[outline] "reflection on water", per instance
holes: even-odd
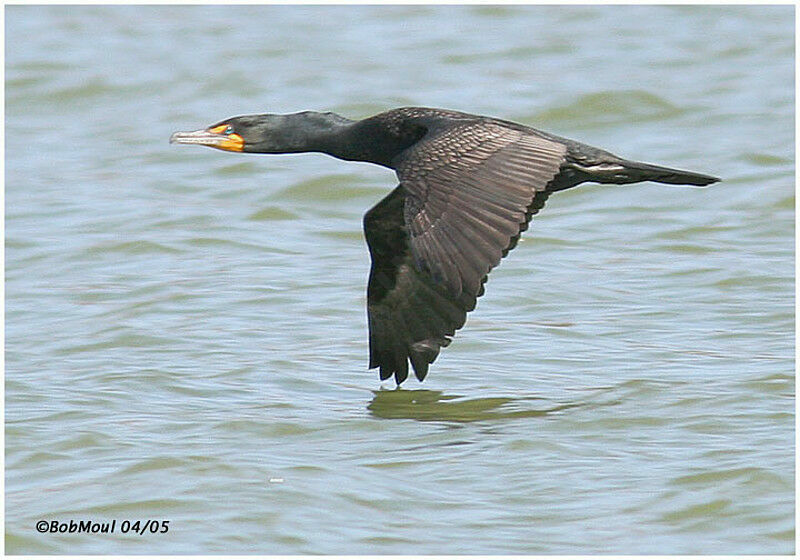
[[[529,397],[524,398],[504,397],[465,399],[457,395],[446,395],[441,391],[420,389],[416,390],[395,389],[374,391],[375,396],[367,407],[374,417],[393,419],[410,419],[422,421],[436,421],[469,422],[484,420],[499,420],[517,418],[540,417],[580,406],[579,404],[567,404],[538,409],[526,408],[522,410],[507,410],[522,406],[525,401],[534,400]]]

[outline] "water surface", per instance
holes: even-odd
[[[11,553],[375,553],[379,554],[790,553],[794,551],[794,23],[793,7],[433,7],[10,6],[6,10],[6,550]],[[515,120],[638,159],[720,175],[725,182],[708,189],[590,185],[552,196],[519,245],[490,277],[486,296],[422,385],[410,379],[399,392],[366,369],[365,285],[370,263],[361,232],[361,215],[397,184],[389,170],[315,155],[256,157],[167,145],[168,135],[242,113],[332,110],[356,119],[400,105],[438,106]],[[37,520],[170,520],[168,534],[37,534]]]

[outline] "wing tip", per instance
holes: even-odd
[[[421,382],[424,381],[429,371],[429,367],[437,358],[442,348],[446,347],[451,343],[451,339],[447,337],[437,337],[416,342],[409,345],[404,356],[398,355],[371,356],[369,369],[379,368],[379,377],[382,382],[393,376],[398,386],[408,379],[410,361],[415,377]]]

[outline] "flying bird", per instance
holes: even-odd
[[[266,154],[321,152],[343,160],[369,162],[395,170],[400,184],[365,214],[363,224],[371,259],[367,292],[370,368],[378,368],[381,381],[393,376],[398,386],[409,377],[409,361],[416,377],[422,381],[442,348],[447,346],[483,293],[488,274],[514,246],[534,215],[543,207],[550,194],[587,182],[621,184],[649,181],[671,184],[705,186],[721,180],[717,177],[622,159],[612,153],[509,121],[442,109],[410,107],[394,109],[356,122],[333,113],[260,114],[231,117],[198,131],[173,133],[170,143],[203,145],[227,151]]]

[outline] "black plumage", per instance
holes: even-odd
[[[447,346],[483,293],[487,275],[515,245],[533,215],[541,209],[550,194],[586,182],[626,184],[643,181],[704,186],[720,180],[712,176],[625,160],[605,151],[508,121],[446,110],[423,108],[399,108],[356,122],[331,113],[306,112],[288,115],[252,115],[229,118],[200,131],[174,133],[170,142],[206,145],[224,150],[257,153],[323,152],[342,159],[371,162],[394,169],[401,184],[364,215],[364,230],[372,261],[367,293],[369,330],[370,368],[379,368],[381,380],[394,376],[398,385],[408,377],[409,361],[418,380],[423,380],[441,348]]]

